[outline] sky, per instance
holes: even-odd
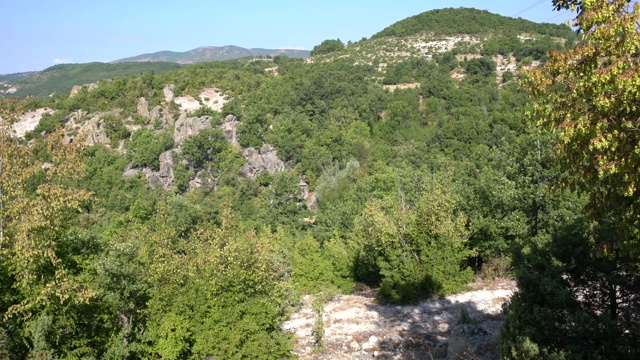
[[[218,46],[233,45],[249,48],[263,48],[274,49],[285,48],[310,50],[324,40],[338,38],[345,42],[367,38],[396,22],[432,9],[465,7],[480,9],[511,17],[519,17],[537,22],[563,23],[574,17],[569,11],[554,12],[550,0],[490,0],[486,1],[452,0],[445,1],[391,0],[324,0],[320,1],[290,0],[171,0],[0,0],[0,74],[42,70],[55,64],[64,63],[108,62],[123,58],[166,50],[182,52],[203,46]]]

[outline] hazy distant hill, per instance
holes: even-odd
[[[173,62],[181,64],[191,64],[201,62],[227,60],[245,57],[268,56],[285,56],[297,58],[308,58],[310,51],[306,50],[284,49],[267,49],[257,48],[249,49],[231,45],[219,47],[211,46],[200,47],[189,51],[183,52],[163,51],[135,56],[114,61],[112,63],[129,62]]]
[[[39,72],[32,72],[4,75],[0,75],[0,96],[13,97],[22,97],[29,96],[44,97],[52,94],[69,93],[73,86],[91,83],[106,79],[149,72],[153,72],[157,74],[179,69],[181,65],[169,62],[159,63],[129,63],[111,64],[96,62],[81,64],[61,64],[53,66]]]

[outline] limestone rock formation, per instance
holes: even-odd
[[[174,100],[174,94],[173,89],[174,91],[174,85],[172,84],[168,84],[170,85],[166,85],[163,89],[163,92],[165,97],[165,101],[168,103],[169,103]]]
[[[299,185],[301,189],[301,199],[304,199],[306,203],[307,209],[311,210],[315,210],[317,207],[317,203],[316,192],[309,192],[309,187],[306,181],[306,177],[304,174],[300,174],[300,180]]]
[[[174,124],[174,120],[169,110],[166,107],[156,106],[150,111],[150,119],[152,123],[159,121],[163,129]]]
[[[144,118],[149,118],[150,116],[149,108],[149,104],[147,100],[143,97],[142,97],[138,100],[137,107],[137,114],[143,117]]]
[[[265,144],[258,150],[251,148],[243,149],[243,154],[247,162],[240,170],[243,176],[249,178],[256,178],[261,172],[266,171],[270,174],[284,170],[285,166],[284,162],[278,158],[277,151],[272,145]]]
[[[163,152],[159,157],[160,166],[159,171],[155,171],[149,168],[144,168],[141,170],[148,181],[151,187],[161,187],[165,190],[169,190],[173,188],[174,172],[173,173],[174,163],[174,153],[179,152],[179,149],[174,149]],[[126,168],[123,176],[124,178],[133,177],[139,170]]]
[[[195,111],[205,106],[210,108],[213,110],[220,112],[225,104],[232,99],[228,96],[223,94],[221,90],[216,88],[204,88],[200,94],[199,94],[197,99],[190,95],[175,97],[173,91],[173,85],[167,85],[164,89],[165,99],[168,103],[172,101],[176,103],[182,113],[187,113]]]
[[[224,134],[227,141],[234,145],[238,145],[237,127],[240,122],[238,121],[236,116],[229,114],[231,115],[227,115],[220,127]]]
[[[176,97],[172,100],[178,105],[181,112],[183,113],[192,112],[197,110],[201,108],[202,106],[198,100],[189,95],[185,96],[179,97]]]
[[[214,191],[217,190],[217,179],[209,175],[204,171],[199,171],[194,178],[189,182],[187,191],[192,191],[202,186],[206,186]]]
[[[101,119],[107,115],[119,117],[123,109],[115,109],[108,112],[101,112],[87,115],[85,112],[79,111],[69,116],[65,125],[65,134],[64,143],[71,143],[77,138],[84,139],[84,143],[89,146],[99,143],[106,144],[110,144],[111,141],[107,135],[105,127]],[[86,116],[90,116],[90,120],[82,120]]]
[[[210,116],[196,117],[187,118],[185,115],[181,115],[179,119],[176,121],[175,126],[174,133],[173,137],[176,144],[180,144],[188,138],[196,135],[203,130],[212,128]]]
[[[200,100],[203,105],[208,107],[216,111],[221,111],[224,104],[228,101],[226,96],[222,94],[222,90],[215,88],[205,88],[199,96]]]
[[[79,85],[74,85],[71,90],[69,96],[70,97],[74,97],[78,92],[81,88],[86,86],[88,91],[90,91],[94,90],[97,86],[97,84],[95,83],[89,83],[91,84]]]
[[[24,137],[27,132],[32,131],[37,127],[44,114],[53,114],[55,111],[49,108],[40,108],[33,111],[23,114],[18,122],[12,124],[11,128],[14,133],[16,137]]]

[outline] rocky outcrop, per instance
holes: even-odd
[[[203,130],[212,128],[210,116],[196,117],[188,118],[182,114],[179,119],[176,121],[175,126],[174,133],[173,137],[176,144],[180,144],[188,138],[196,135]]]
[[[171,100],[178,105],[181,112],[183,113],[187,113],[195,111],[205,106],[213,110],[220,112],[223,108],[224,104],[231,100],[231,97],[223,94],[221,90],[216,88],[206,88],[199,94],[197,99],[190,95],[175,97],[173,93],[173,87],[169,85],[164,88],[165,98],[168,104]]]
[[[174,121],[169,110],[166,105],[164,106],[156,105],[150,111],[149,106],[149,102],[142,96],[138,101],[136,109],[136,113],[145,119],[148,119],[150,124],[152,124],[148,126],[157,126],[156,122],[160,122],[160,127],[165,128],[172,125]],[[169,97],[173,98],[172,95]]]
[[[143,117],[144,118],[148,118],[150,117],[149,108],[149,104],[147,100],[143,97],[140,97],[138,101],[136,109],[137,109],[137,114]]]
[[[64,143],[69,143],[74,142],[76,138],[84,139],[84,143],[89,146],[99,143],[106,144],[110,144],[111,141],[107,135],[105,127],[101,119],[107,115],[119,117],[123,109],[115,109],[108,112],[103,112],[91,114],[87,114],[80,110],[72,114],[68,117],[65,126],[65,134]],[[90,120],[82,120],[86,117],[90,117]]]
[[[185,96],[179,97],[176,97],[172,100],[178,105],[181,112],[183,113],[192,112],[197,110],[201,108],[202,106],[198,100],[189,95]]]
[[[167,85],[163,88],[163,92],[165,97],[165,101],[168,103],[169,103],[174,100],[174,94],[173,89],[174,91],[174,85],[170,84],[171,85]]]
[[[300,174],[300,180],[299,185],[301,189],[301,196],[300,198],[305,200],[306,205],[308,210],[315,210],[317,207],[317,200],[315,192],[310,192],[309,187],[306,181],[306,177],[304,174]]]
[[[44,114],[53,114],[55,111],[49,108],[39,108],[34,111],[28,112],[24,114],[20,117],[19,121],[11,125],[11,129],[15,136],[20,137],[24,137],[26,133],[34,130],[38,125]]]
[[[87,87],[87,90],[90,91],[94,90],[97,86],[97,84],[95,83],[89,83],[91,84],[79,85],[74,85],[71,90],[69,96],[70,97],[74,97],[83,87]]]
[[[261,172],[266,171],[271,174],[284,170],[285,166],[284,162],[278,158],[277,151],[272,145],[265,144],[258,150],[251,148],[243,149],[243,154],[247,162],[240,170],[243,176],[249,178],[256,178]]]
[[[170,111],[165,107],[159,106],[155,106],[150,112],[150,120],[153,125],[155,122],[159,121],[162,128],[165,128],[169,126],[174,125],[174,120],[172,116]]]
[[[148,181],[149,185],[154,188],[159,187],[163,188],[165,190],[169,190],[173,188],[174,173],[173,170],[175,165],[174,162],[174,154],[179,152],[179,149],[174,149],[163,152],[159,157],[160,166],[158,171],[148,168],[137,169],[127,165],[123,174],[123,178],[126,179],[132,178],[136,176],[141,172]]]
[[[200,100],[203,105],[208,107],[216,111],[221,111],[225,103],[228,102],[228,97],[224,95],[220,89],[214,88],[205,88],[199,96]]]
[[[189,182],[187,191],[192,191],[198,188],[205,186],[214,191],[218,190],[217,189],[217,181],[218,179],[206,174],[206,171],[199,171],[194,178]]]
[[[237,125],[241,123],[238,121],[236,116],[229,114],[231,115],[227,115],[220,127],[224,134],[227,141],[234,145],[238,145]]]

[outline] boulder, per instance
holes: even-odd
[[[143,97],[142,97],[138,100],[137,107],[137,114],[141,116],[146,119],[150,118],[149,105],[148,101]]]
[[[258,150],[252,148],[248,148],[242,151],[247,163],[240,169],[242,176],[249,178],[256,178],[261,172],[266,171],[271,174],[285,170],[285,165],[283,161],[278,158],[276,149],[271,145],[265,144]]]
[[[227,141],[234,145],[238,145],[237,127],[240,122],[238,121],[236,116],[229,114],[231,115],[227,115],[220,127],[224,134]]]
[[[168,84],[170,85],[166,85],[163,89],[163,92],[165,97],[165,101],[168,103],[170,103],[174,98],[174,94],[173,89],[174,91],[174,85],[172,84]]]
[[[99,143],[108,145],[112,142],[107,135],[106,130],[102,122],[102,118],[107,115],[119,116],[122,111],[121,109],[115,109],[108,112],[101,112],[87,115],[85,116],[90,116],[90,119],[85,121],[83,119],[86,113],[79,111],[69,116],[65,125],[65,131],[66,135],[63,141],[65,143],[69,143],[74,142],[76,137],[79,138],[84,139],[84,143],[89,146]]]
[[[173,136],[175,144],[180,144],[188,138],[196,135],[203,130],[212,128],[210,116],[196,117],[187,118],[185,115],[181,115],[179,119],[175,122],[174,136]]]
[[[140,170],[138,169],[133,168],[131,169],[126,169],[123,174],[122,178],[124,179],[128,179],[133,178],[138,174]]]

